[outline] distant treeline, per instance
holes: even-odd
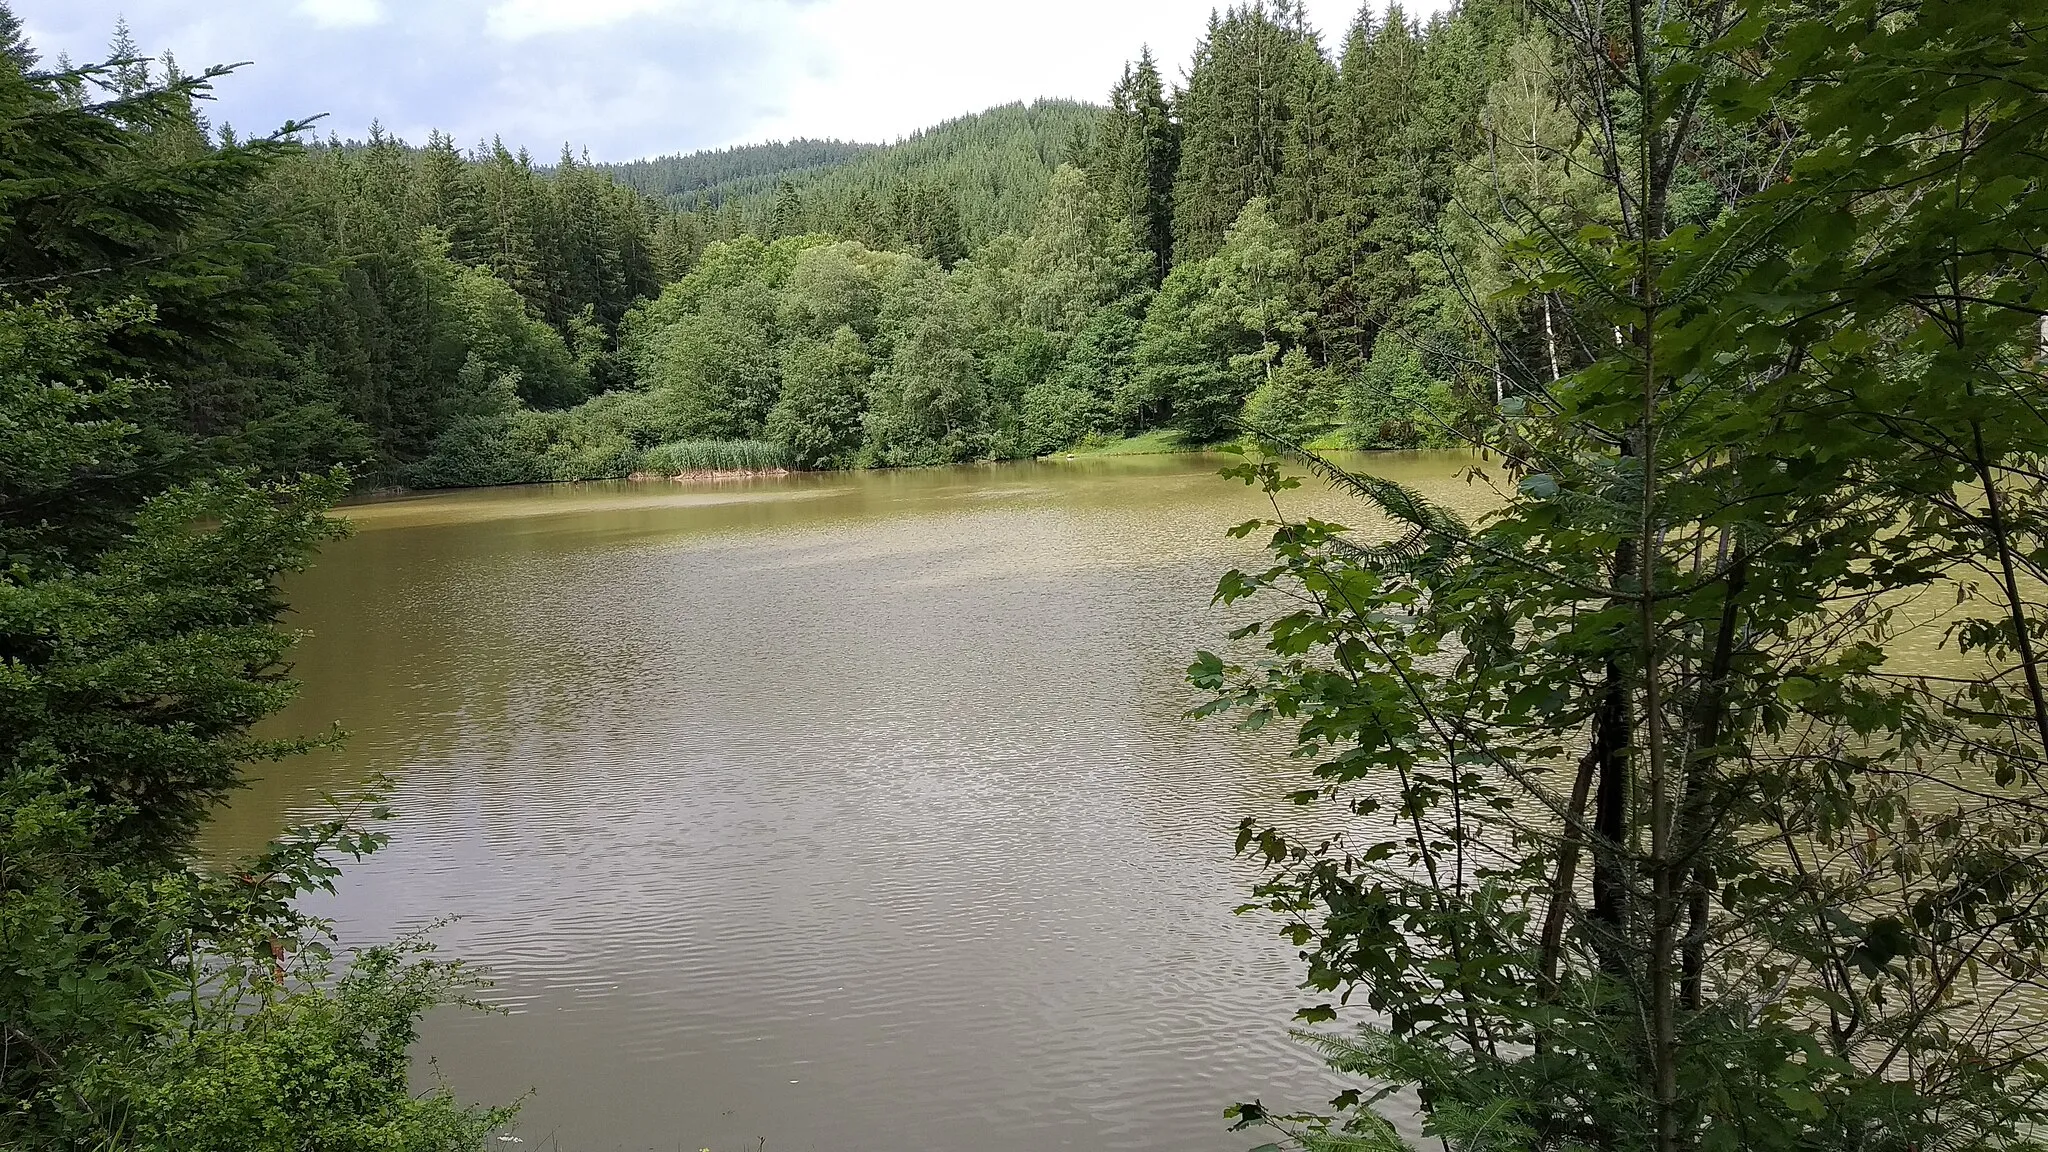
[[[1424,22],[1366,6],[1339,45],[1325,45],[1294,0],[1220,10],[1176,87],[1147,53],[1126,68],[1103,109],[1064,101],[1009,106],[943,124],[890,147],[804,140],[603,167],[565,151],[550,165],[495,143],[464,150],[438,133],[416,147],[374,130],[368,140],[284,146],[217,227],[240,237],[213,274],[251,290],[215,317],[221,353],[174,387],[177,431],[260,468],[289,471],[340,461],[368,484],[463,485],[629,475],[661,444],[712,439],[773,440],[805,467],[900,465],[1021,456],[1161,428],[1213,442],[1247,423],[1300,439],[1385,448],[1449,443],[1502,402],[1587,360],[1601,333],[1579,331],[1561,298],[1541,292],[1501,306],[1517,235],[1535,227],[1575,230],[1613,217],[1560,102],[1561,64],[1545,32],[1510,0],[1469,0]],[[1742,194],[1759,141],[1700,139],[1678,169],[1680,211],[1706,221]],[[185,164],[238,143],[193,112],[177,124],[134,125],[131,165]],[[139,89],[166,77],[130,63],[118,82]]]
[[[891,146],[807,140],[749,146],[598,167],[685,217],[680,227],[708,237],[748,231],[765,237],[807,231],[887,244],[891,233],[889,214],[901,189],[924,187],[942,189],[960,221],[960,244],[974,249],[1002,232],[1028,230],[1052,172],[1060,163],[1082,157],[1104,111],[1099,107],[1064,100],[1005,105],[926,128]]]
[[[773,195],[783,181],[800,181],[879,149],[879,145],[833,140],[796,139],[601,165],[602,169],[621,182],[676,210],[698,210],[721,207],[727,200]]]

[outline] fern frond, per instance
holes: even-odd
[[[1302,1029],[1289,1030],[1291,1038],[1312,1050],[1334,1071],[1377,1079],[1385,1076],[1394,1057],[1395,1041],[1384,1032],[1368,1027],[1348,1035]]]
[[[1403,485],[1384,478],[1353,473],[1295,441],[1271,431],[1240,423],[1246,433],[1301,463],[1332,486],[1356,496],[1408,528],[1394,540],[1369,546],[1342,540],[1339,545],[1360,567],[1420,574],[1441,570],[1471,538],[1471,531],[1462,518]]]
[[[1412,1152],[1411,1146],[1398,1135],[1390,1124],[1380,1121],[1375,1125],[1366,1126],[1364,1131],[1342,1135],[1323,1133],[1302,1136],[1301,1142],[1305,1152]]]

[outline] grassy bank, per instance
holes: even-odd
[[[1133,436],[1082,444],[1047,455],[1044,459],[1055,460],[1196,452],[1215,449],[1221,445],[1189,443],[1180,432],[1169,429],[1159,429]],[[1314,439],[1303,446],[1315,452],[1340,452],[1357,450],[1343,430],[1336,430]]]
[[[1159,429],[1133,436],[1091,443],[1087,442],[1048,455],[1043,459],[1089,458],[1177,453],[1199,451],[1202,446],[1188,443],[1179,431],[1167,429]]]

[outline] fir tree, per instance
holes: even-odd
[[[771,227],[772,238],[800,235],[807,231],[805,209],[802,197],[793,183],[785,179],[780,183],[774,203]]]
[[[1127,65],[1099,125],[1086,167],[1107,199],[1110,210],[1124,218],[1137,246],[1152,258],[1152,283],[1161,282],[1171,267],[1173,248],[1173,184],[1180,165],[1180,137],[1157,65],[1148,46],[1134,65]]]
[[[17,71],[26,73],[34,70],[40,58],[26,39],[22,22],[7,3],[0,2],[0,56],[12,62]]]
[[[142,94],[150,88],[150,71],[148,59],[144,56],[133,35],[129,25],[124,16],[118,17],[109,43],[107,66],[110,87],[117,96],[127,98]]]
[[[1182,161],[1174,194],[1175,261],[1200,260],[1215,251],[1246,202],[1274,196],[1285,164],[1289,121],[1299,102],[1303,73],[1299,64],[1304,43],[1314,42],[1298,9],[1286,4],[1270,7],[1260,0],[1213,14],[1207,34],[1198,47],[1186,90],[1179,97],[1177,112],[1182,128]]]

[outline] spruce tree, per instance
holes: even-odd
[[[0,1145],[10,1149],[405,1147],[437,1152],[477,1146],[505,1114],[464,1111],[439,1091],[417,1098],[406,1081],[406,1051],[420,1016],[451,982],[384,952],[330,982],[312,924],[293,903],[335,875],[330,858],[375,849],[381,836],[343,819],[227,871],[198,867],[197,829],[240,782],[244,765],[303,749],[250,731],[291,697],[278,581],[339,532],[327,509],[344,487],[340,475],[279,484],[212,470],[165,403],[243,369],[230,350],[260,336],[240,295],[292,297],[246,238],[280,239],[258,211],[260,186],[295,150],[280,139],[245,141],[188,157],[156,136],[190,126],[190,101],[220,70],[77,100],[91,83],[120,84],[116,68],[24,75],[11,52],[0,68],[0,537],[0,991]]]
[[[884,211],[867,189],[857,189],[846,201],[840,216],[839,234],[875,249],[884,248],[888,242],[888,228]]]
[[[1201,260],[1215,251],[1247,202],[1274,196],[1285,164],[1289,121],[1300,98],[1302,46],[1314,40],[1296,6],[1255,1],[1212,16],[1207,34],[1198,47],[1186,90],[1180,94],[1177,111],[1182,128],[1182,162],[1174,190],[1175,261]]]
[[[1375,28],[1367,11],[1354,24],[1342,61],[1338,99],[1345,202],[1343,245],[1331,278],[1336,289],[1325,303],[1325,338],[1351,360],[1364,361],[1379,330],[1414,291],[1414,275],[1408,257],[1421,247],[1430,218],[1418,184],[1413,126],[1422,53],[1412,25],[1399,5],[1393,4]]]
[[[1290,104],[1285,125],[1284,149],[1273,202],[1274,215],[1292,236],[1291,245],[1303,260],[1296,273],[1304,284],[1303,304],[1313,311],[1321,310],[1323,293],[1336,278],[1343,245],[1344,209],[1338,148],[1337,71],[1322,50],[1317,36],[1297,17],[1301,32],[1294,44]]]
[[[1147,46],[1135,65],[1127,65],[1098,128],[1087,166],[1089,173],[1106,198],[1110,210],[1125,220],[1136,244],[1152,258],[1152,283],[1160,283],[1171,268],[1173,249],[1173,184],[1180,165],[1180,136],[1155,59]]]
[[[1374,4],[1365,3],[1350,25],[1339,58],[1337,84],[1332,103],[1334,214],[1324,235],[1324,246],[1311,254],[1323,277],[1320,334],[1327,358],[1336,363],[1359,364],[1369,354],[1371,334],[1364,323],[1361,280],[1368,253],[1364,232],[1380,210],[1374,196],[1375,142],[1384,135],[1378,123],[1373,85],[1369,83],[1370,58],[1377,33]]]
[[[655,227],[650,255],[655,275],[664,283],[679,280],[690,270],[706,245],[702,217],[696,213],[671,213],[663,215]]]
[[[475,215],[475,196],[468,166],[449,135],[435,130],[418,156],[416,177],[412,189],[410,215],[416,220],[439,228],[449,235],[458,252],[467,252],[468,237],[457,233],[458,224],[467,224]]]
[[[892,199],[891,214],[894,235],[908,249],[948,269],[967,255],[959,207],[949,191],[934,183],[916,181],[899,184]]]
[[[537,305],[545,302],[543,285],[535,259],[536,249],[533,175],[530,161],[509,151],[500,139],[494,139],[480,170],[483,251],[478,253],[496,275]]]
[[[0,2],[0,56],[11,62],[17,71],[25,73],[32,71],[41,59],[26,39],[22,22],[7,3]]]
[[[772,238],[800,235],[807,231],[805,209],[802,197],[793,183],[785,179],[780,184],[774,201],[771,229]]]

